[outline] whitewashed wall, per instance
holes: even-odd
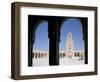
[[[82,60],[78,60],[81,58],[79,57],[74,57],[74,56],[71,58],[70,58],[67,56],[63,57],[60,57],[59,64],[60,65],[73,65],[80,64],[84,64],[84,59]],[[34,57],[33,60],[33,66],[49,66],[49,55],[48,54],[44,57],[37,57],[39,58]],[[42,51],[41,50],[41,52],[42,52]]]

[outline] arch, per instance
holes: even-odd
[[[35,58],[35,53],[32,53],[32,57]]]
[[[74,19],[80,22],[82,26],[82,23],[81,18],[75,17],[66,17],[61,20],[60,29],[61,27],[62,26],[64,22],[68,21],[70,19]]]
[[[81,33],[82,37],[81,37],[82,39],[81,40],[83,40],[83,34],[82,34],[82,23],[81,23],[81,20],[77,18],[66,18],[62,21],[62,24],[61,24],[61,30],[60,30],[61,36],[60,37],[62,38],[62,36],[64,33],[62,34],[62,31],[64,31],[65,32],[65,39],[67,37],[68,32],[72,31],[72,29],[74,29],[73,31],[74,33],[72,35],[75,35],[77,32],[74,32],[78,30],[73,28],[73,27],[70,27],[71,29],[69,29],[68,25],[64,25],[64,24],[68,24],[72,20],[72,22],[76,22],[74,23],[75,24],[75,23],[79,23],[80,25],[76,25],[81,27],[78,27],[80,32]],[[70,24],[69,26],[71,26]],[[66,28],[65,26],[67,26]],[[74,30],[76,30],[74,31]],[[67,34],[66,33],[67,33]],[[77,34],[78,35],[78,34]],[[74,38],[74,37],[73,37]],[[61,43],[61,42],[60,43]]]
[[[35,58],[38,58],[38,53],[36,51]]]
[[[59,50],[61,51],[67,51],[70,50],[70,48],[68,49],[67,47],[67,50],[66,49],[66,44],[65,46],[66,42],[66,41],[68,37],[68,33],[71,32],[72,37],[73,36],[72,38],[73,42],[72,40],[73,51],[72,49],[73,53],[72,53],[74,57],[74,50],[80,50],[84,49],[84,45],[83,34],[83,26],[82,22],[80,18],[72,17],[67,17],[69,18],[64,18],[61,23],[60,30],[60,39]]]
[[[40,56],[42,59],[42,52]]]
[[[38,58],[40,58],[40,51],[38,54]]]
[[[33,61],[32,54],[34,50],[36,50],[36,48],[38,49],[37,47],[35,47],[35,44],[37,42],[36,39],[37,39],[37,30],[41,29],[42,28],[43,31],[45,32],[42,32],[42,34],[41,33],[39,37],[41,36],[41,38],[44,38],[42,36],[44,36],[43,33],[47,32],[47,39],[48,39],[48,20],[44,18],[38,17],[38,16],[32,16],[32,15],[29,15],[29,17],[28,17],[28,65],[29,67],[34,65],[32,65],[32,61]],[[46,41],[45,46],[48,46],[46,43],[48,43],[49,44],[49,41]],[[44,24],[45,27],[41,27],[41,24]],[[45,42],[45,41],[40,41],[40,42]],[[43,29],[47,29],[45,31]],[[49,48],[46,48],[46,49],[49,49]],[[39,43],[39,40],[38,40]],[[44,23],[45,23],[45,24]],[[41,39],[42,40],[42,39]]]
[[[48,21],[44,20],[41,20],[36,23],[38,24],[35,24],[35,40],[33,44],[33,50],[36,49],[46,51],[50,50],[49,49],[49,45],[48,32]],[[44,43],[46,44],[43,44]]]

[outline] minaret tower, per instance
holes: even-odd
[[[72,34],[73,33],[69,32],[67,37],[66,48],[66,55],[71,58],[74,56],[74,44]]]

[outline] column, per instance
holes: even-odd
[[[49,36],[48,34],[49,38],[49,65],[59,65],[59,43],[60,39],[59,41],[60,35],[59,37],[60,32],[59,25],[59,20],[56,19],[58,18],[52,17],[53,18],[49,19],[49,23],[48,27],[49,25],[48,30]]]

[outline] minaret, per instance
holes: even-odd
[[[74,44],[72,34],[73,33],[69,32],[67,37],[66,46],[66,55],[71,58],[74,56]]]

